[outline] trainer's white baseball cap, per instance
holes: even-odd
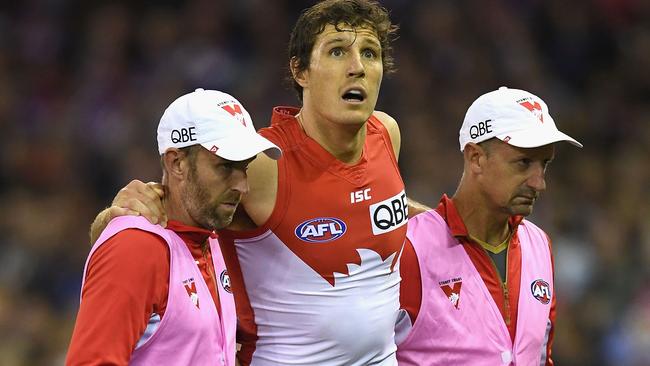
[[[511,145],[523,148],[533,148],[561,141],[565,141],[582,148],[582,144],[564,133],[558,130],[545,102],[535,95],[523,90],[500,87],[499,89],[482,95],[474,101],[467,111],[459,135],[460,150],[463,151],[467,143],[479,143],[495,137]]]
[[[281,150],[274,144],[257,133],[248,112],[244,108],[235,98],[228,94],[214,90],[206,90],[199,88],[193,92],[183,95],[172,102],[161,117],[157,132],[159,154],[163,154],[170,148],[181,148],[198,144],[222,158],[233,161],[242,161],[255,156],[261,152],[276,160],[281,156]]]

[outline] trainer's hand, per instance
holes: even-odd
[[[167,216],[162,203],[162,198],[164,195],[164,189],[162,184],[154,182],[144,183],[139,180],[132,180],[129,184],[120,190],[114,199],[109,210],[109,216],[112,218],[127,215],[143,216],[153,224],[159,224],[165,228],[167,224]]]

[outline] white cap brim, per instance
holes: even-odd
[[[242,161],[254,157],[259,153],[263,152],[272,159],[276,160],[280,158],[282,153],[280,148],[267,139],[256,133],[252,133],[242,130],[242,133],[238,133],[227,138],[205,142],[200,145],[222,158],[233,161]]]
[[[557,142],[564,141],[581,148],[584,146],[581,143],[564,133],[556,129],[542,128],[537,129],[528,129],[495,136],[505,142],[516,147],[527,148],[533,148],[543,146]]]

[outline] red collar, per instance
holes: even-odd
[[[271,125],[275,125],[287,120],[295,120],[296,116],[300,112],[300,108],[295,107],[283,106],[278,106],[273,108],[272,116],[271,121]]]
[[[453,236],[465,238],[469,240],[469,235],[466,227],[451,198],[450,199],[445,193],[440,200],[438,207],[435,210],[446,222]],[[518,226],[523,219],[523,216],[511,216],[509,219],[509,224],[513,231],[516,232]]]
[[[201,245],[206,242],[208,238],[216,239],[218,237],[216,233],[212,231],[192,226],[186,225],[178,221],[173,220],[169,220],[167,224],[167,229],[174,231],[177,234],[187,243],[195,245]]]

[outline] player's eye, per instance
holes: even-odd
[[[227,163],[222,163],[218,165],[217,166],[217,170],[221,173],[225,174],[229,174],[234,168],[234,164],[230,162],[225,162]]]
[[[364,49],[362,52],[362,56],[365,58],[372,59],[377,58],[378,54],[377,51],[376,51],[372,49]]]
[[[339,47],[334,47],[336,48],[331,49],[329,53],[333,56],[335,57],[339,57],[343,55],[344,54],[343,49]]]
[[[517,162],[518,165],[523,168],[527,168],[531,165],[532,161],[531,159],[527,158],[521,158],[523,159],[519,159]]]

